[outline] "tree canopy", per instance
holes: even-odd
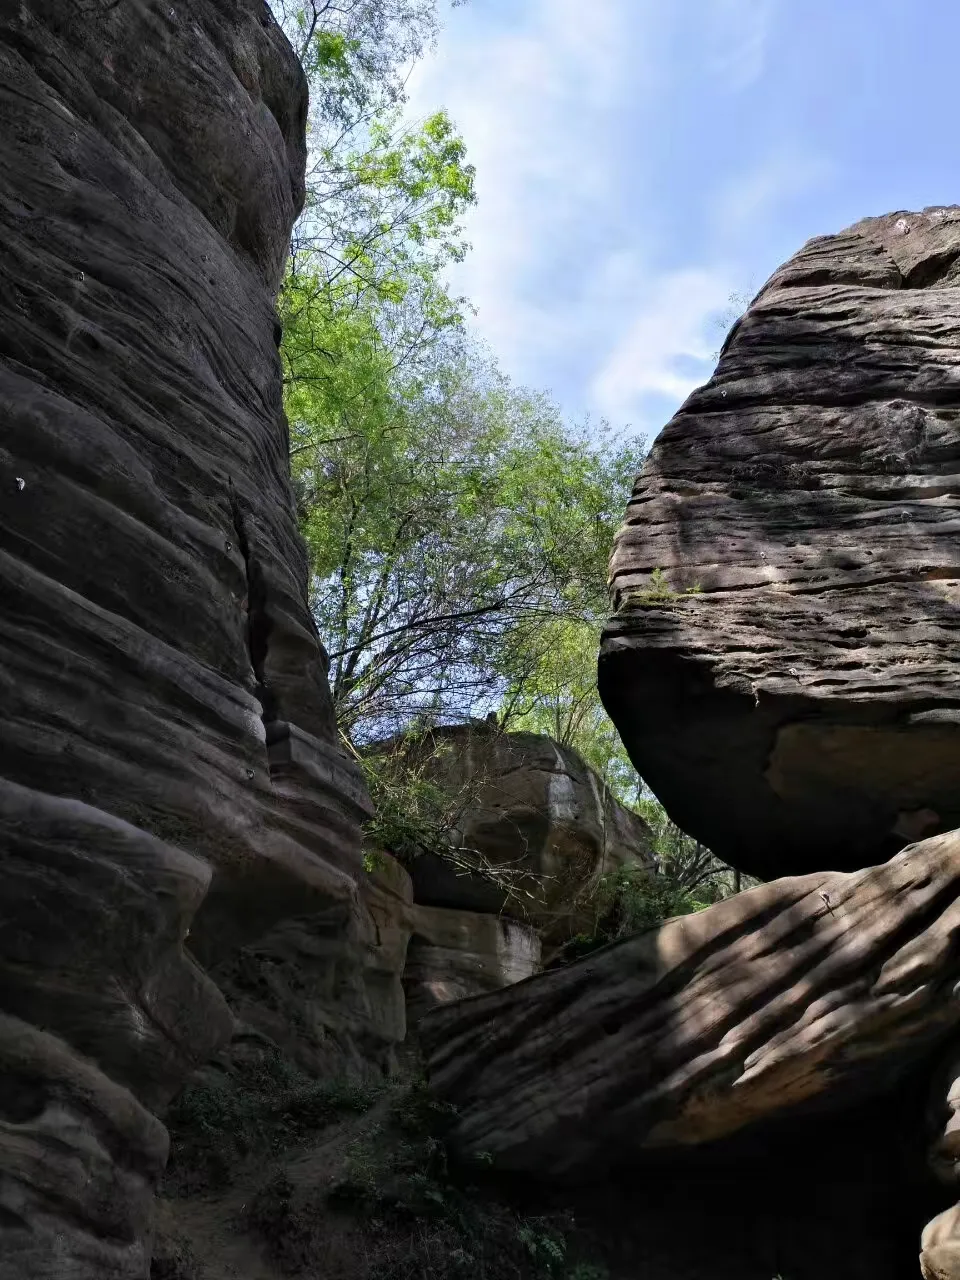
[[[311,606],[330,657],[330,681],[341,731],[349,747],[361,754],[370,742],[432,725],[495,716],[503,727],[543,732],[580,751],[622,801],[649,807],[661,856],[680,885],[689,870],[708,873],[683,889],[707,891],[718,866],[671,825],[644,789],[597,697],[595,655],[608,604],[606,573],[612,540],[643,457],[643,441],[604,422],[570,423],[548,395],[513,385],[469,329],[470,303],[450,293],[445,270],[467,252],[462,217],[475,201],[474,172],[454,124],[441,109],[414,123],[403,112],[408,68],[434,43],[439,27],[437,0],[275,0],[274,8],[300,56],[311,87],[306,207],[294,233],[280,307],[285,404],[290,423],[291,463],[302,529],[309,549]],[[410,780],[410,813],[443,810],[420,777]],[[404,798],[392,775],[388,786],[391,813]]]

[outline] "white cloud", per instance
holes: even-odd
[[[708,65],[713,72],[730,90],[737,91],[747,88],[761,76],[765,68],[769,41],[772,31],[777,0],[707,0],[705,15],[705,32],[708,43]]]
[[[715,318],[729,309],[729,295],[751,287],[756,231],[787,200],[823,176],[813,157],[782,152],[765,164],[749,153],[719,189],[715,170],[698,182],[699,153],[690,146],[685,115],[693,102],[704,119],[716,102],[754,82],[764,71],[779,0],[693,0],[689,6],[670,6],[654,0],[554,0],[475,1],[452,15],[435,56],[418,67],[411,81],[411,115],[445,107],[465,137],[469,159],[476,166],[478,203],[465,220],[472,251],[451,273],[451,285],[477,307],[475,327],[509,374],[530,385],[549,390],[575,415],[585,410],[650,429],[711,372],[711,358],[723,339]],[[667,153],[673,137],[685,150],[679,158]]]
[[[724,310],[733,287],[732,273],[724,267],[682,269],[659,278],[593,380],[592,391],[603,413],[615,421],[642,419],[644,398],[659,396],[682,400],[709,376],[713,353],[719,344],[717,332],[710,324]]]
[[[649,0],[593,0],[586,22],[581,0],[532,0],[511,10],[508,23],[484,24],[480,10],[452,41],[449,29],[441,43],[441,55],[419,68],[410,84],[411,112],[422,114],[443,104],[466,138],[469,160],[476,166],[478,204],[464,223],[473,250],[451,278],[455,288],[469,297],[477,309],[477,327],[507,366],[522,377],[537,376],[540,364],[571,323],[541,286],[544,276],[567,274],[567,285],[590,266],[583,261],[585,229],[596,225],[615,204],[620,177],[615,159],[625,95],[633,105],[653,84],[653,72],[646,78],[632,22]]]

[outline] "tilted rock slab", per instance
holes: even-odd
[[[840,1107],[888,1088],[950,1035],[960,1016],[960,833],[949,833],[908,848],[888,864],[857,873],[812,875],[765,884],[691,916],[679,917],[572,964],[503,990],[431,1012],[420,1023],[431,1088],[459,1110],[451,1141],[462,1156],[492,1155],[495,1167],[545,1178],[590,1178],[610,1164],[644,1151],[706,1143],[805,1107]]]
[[[263,0],[133,0],[121,3],[27,0],[0,8],[0,700],[0,1278],[95,1280],[146,1276],[148,1201],[166,1155],[166,1134],[154,1114],[231,1033],[234,1020],[220,992],[193,958],[210,968],[286,916],[356,902],[365,791],[336,746],[322,650],[305,599],[306,568],[289,484],[274,301],[303,187],[306,88],[300,66]]]
[[[846,871],[880,862],[911,841],[960,826],[960,208],[866,219],[839,235],[816,237],[770,279],[728,337],[714,377],[690,397],[657,439],[636,485],[610,564],[617,611],[606,629],[600,665],[601,695],[638,769],[679,824],[731,863],[765,878],[829,867]],[[674,593],[699,586],[701,594],[663,599],[652,579],[656,569]]]

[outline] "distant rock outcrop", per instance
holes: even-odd
[[[842,1109],[889,1089],[954,1033],[960,1012],[960,832],[913,845],[884,866],[850,874],[826,873],[768,883],[690,916],[677,918],[567,966],[494,994],[436,1010],[419,1023],[433,1090],[458,1108],[453,1144],[466,1157],[489,1152],[497,1168],[549,1178],[587,1179],[642,1152],[705,1144],[809,1108]]]
[[[293,221],[303,199],[305,84],[300,66],[263,0],[88,4],[33,0],[0,7],[0,489],[0,846],[0,1275],[25,1280],[143,1280],[150,1195],[167,1153],[159,1112],[191,1071],[233,1035],[236,1018],[208,974],[269,934],[284,955],[314,947],[321,915],[331,924],[326,947],[353,946],[346,923],[359,918],[360,825],[369,805],[359,774],[337,749],[323,654],[305,598],[306,568],[290,489],[274,303]],[[314,921],[272,933],[290,915]]]
[[[509,895],[489,879],[463,873],[446,860],[427,853],[415,859],[410,867],[417,904],[472,912],[503,913],[534,925],[549,948],[596,924],[594,894],[601,878],[631,864],[650,864],[652,832],[645,821],[616,800],[593,770],[574,749],[561,746],[547,736],[523,732],[507,733],[482,725],[437,729],[434,741],[449,749],[435,757],[442,782],[465,791],[459,836],[466,851],[475,851],[493,868],[504,868],[515,891]]]
[[[611,564],[618,610],[605,631],[600,667],[600,691],[634,761],[676,822],[732,864],[763,877],[873,865],[912,841],[960,826],[960,380],[960,207],[866,219],[841,234],[813,239],[767,283],[727,339],[714,377],[689,399],[657,439],[635,489]],[[698,585],[700,594],[668,596],[650,580],[657,569],[677,594]]]

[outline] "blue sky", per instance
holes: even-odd
[[[569,414],[603,416],[652,438],[692,388],[710,376],[730,293],[754,293],[777,266],[811,236],[841,229],[862,216],[960,202],[959,137],[955,89],[960,13],[956,0],[473,0],[449,12],[435,53],[416,68],[409,84],[413,116],[444,106],[458,124],[477,172],[478,203],[465,226],[474,249],[450,280],[478,308],[474,324],[511,377],[532,387],[551,391]]]

